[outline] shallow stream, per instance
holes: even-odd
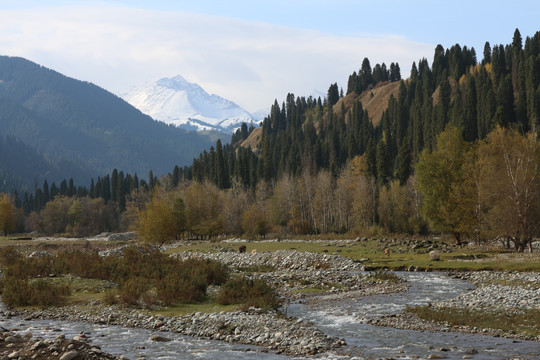
[[[443,356],[447,359],[461,359],[465,356],[475,360],[494,359],[539,359],[540,343],[485,336],[454,333],[438,333],[414,331],[371,326],[362,322],[362,318],[401,312],[408,305],[426,304],[457,296],[461,292],[474,287],[469,282],[449,278],[439,273],[398,273],[410,283],[409,290],[404,293],[366,297],[355,299],[321,303],[313,305],[292,304],[287,307],[287,314],[311,321],[327,334],[344,338],[348,345],[328,358],[355,359],[407,359],[426,358],[431,355]],[[83,332],[88,333],[93,343],[101,346],[104,351],[115,354],[122,354],[133,360],[138,358],[153,359],[287,359],[291,357],[269,353],[258,347],[230,344],[218,341],[203,340],[172,333],[159,334],[173,340],[169,342],[152,342],[150,338],[156,333],[149,330],[50,320],[27,321],[13,317],[12,319],[0,319],[0,325],[6,328],[16,328],[23,332],[30,332],[37,336],[54,338],[60,330],[69,337]]]

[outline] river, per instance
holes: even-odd
[[[287,307],[287,314],[311,321],[327,334],[344,338],[348,344],[336,354],[331,354],[329,358],[352,359],[409,359],[426,358],[431,355],[443,356],[447,359],[460,359],[468,357],[475,360],[494,359],[537,359],[540,352],[540,343],[531,341],[521,341],[487,336],[453,333],[436,333],[378,327],[362,323],[362,318],[401,312],[406,306],[431,303],[456,296],[461,292],[474,287],[463,280],[451,279],[439,273],[412,273],[398,273],[410,283],[408,292],[396,294],[364,297],[356,299],[319,303],[314,305],[292,304]],[[290,359],[290,357],[265,352],[260,347],[230,344],[218,341],[203,340],[171,333],[160,334],[173,341],[156,343],[150,340],[151,336],[156,333],[149,330],[49,320],[25,321],[20,318],[1,319],[2,327],[19,329],[22,333],[27,332],[47,338],[54,338],[60,329],[68,337],[84,332],[90,336],[93,344],[101,346],[104,351],[115,354],[122,354],[133,360],[140,358],[151,359],[218,359],[222,360],[237,359]]]

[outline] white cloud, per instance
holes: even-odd
[[[182,12],[165,12],[113,7],[57,7],[29,10],[7,10],[0,12],[0,54],[22,56],[72,77],[91,82],[117,93],[150,80],[180,74],[190,81],[198,83],[208,91],[230,99],[252,111],[271,105],[275,97],[281,102],[289,91],[299,95],[306,95],[317,89],[325,91],[331,83],[336,82],[345,90],[348,75],[359,68],[364,57],[368,57],[372,65],[382,62],[399,62],[403,75],[407,75],[412,62],[424,57],[431,58],[435,46],[410,41],[398,36],[385,36],[377,38],[338,37],[316,31]]]

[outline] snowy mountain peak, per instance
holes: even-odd
[[[185,78],[180,75],[178,75],[172,78],[164,78],[160,79],[155,82],[158,86],[170,89],[175,91],[179,91],[186,90],[198,92],[204,94],[208,96],[208,93],[197,84],[188,82]]]
[[[163,78],[151,83],[133,89],[127,93],[122,95],[122,98],[143,112],[156,120],[191,130],[216,130],[227,133],[231,133],[243,123],[257,122],[250,113],[233,102],[214,94],[210,95],[201,87],[197,84],[189,82],[180,75],[170,78]]]

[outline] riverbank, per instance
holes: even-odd
[[[184,260],[190,258],[211,259],[223,262],[240,275],[255,278],[261,278],[273,286],[284,300],[285,305],[282,312],[271,311],[265,312],[252,308],[246,311],[183,314],[175,316],[163,316],[154,314],[160,310],[151,310],[129,308],[118,305],[106,305],[99,301],[88,304],[81,304],[37,310],[29,309],[6,311],[1,316],[19,316],[26,320],[46,319],[116,325],[177,333],[193,337],[260,346],[272,352],[294,356],[304,356],[325,353],[345,345],[344,339],[327,336],[311,323],[299,319],[286,316],[286,307],[289,302],[337,301],[352,297],[406,291],[408,285],[396,277],[388,276],[391,280],[379,277],[380,273],[361,272],[362,263],[339,255],[315,254],[290,250],[284,250],[273,253],[262,253],[244,254],[233,252],[212,254],[192,253],[178,253],[173,256]],[[101,255],[107,256],[118,252],[114,250]],[[273,270],[260,272],[253,269]]]
[[[253,308],[246,311],[180,314],[169,316],[158,315],[159,309],[148,310],[103,304],[100,300],[75,305],[39,310],[5,311],[0,316],[21,316],[25,319],[53,319],[138,328],[176,333],[203,339],[212,339],[235,344],[246,344],[259,346],[265,351],[293,356],[311,356],[335,351],[345,346],[343,338],[327,336],[312,323],[287,316],[287,306],[291,303],[324,306],[325,302],[338,304],[342,301],[370,295],[388,294],[407,291],[407,282],[386,275],[393,273],[381,271],[363,271],[371,260],[357,256],[353,258],[348,256],[367,244],[365,239],[355,240],[317,241],[320,252],[299,251],[314,244],[309,241],[289,242],[276,240],[256,243],[232,241],[223,243],[195,245],[212,247],[213,251],[177,251],[183,247],[171,247],[165,250],[172,251],[172,256],[181,259],[195,258],[216,260],[227,264],[235,275],[240,275],[250,278],[261,278],[273,286],[284,300],[282,312],[273,311],[265,313]],[[484,272],[461,272],[448,274],[474,283],[478,288],[454,299],[430,305],[437,308],[455,310],[465,307],[479,310],[496,309],[508,312],[509,316],[522,309],[540,309],[540,278],[539,273]],[[396,315],[368,318],[360,315],[358,321],[374,325],[416,330],[448,332],[453,331],[540,341],[540,336],[527,336],[502,330],[424,320],[409,312]],[[245,254],[238,251],[237,243],[249,244],[252,249]],[[105,256],[116,253],[122,249],[112,247],[104,250],[100,255]],[[262,252],[268,246],[281,246],[285,248]],[[162,338],[157,337],[154,341],[168,341],[166,335]],[[499,309],[500,302],[508,305]],[[462,262],[483,260],[466,260]]]

